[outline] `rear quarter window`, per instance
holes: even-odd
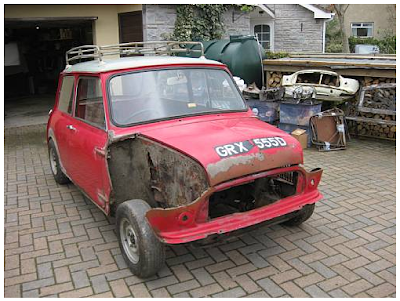
[[[74,93],[74,77],[72,76],[65,76],[64,78],[63,76],[62,84],[59,96],[58,109],[69,114],[73,113],[72,112],[72,106]]]

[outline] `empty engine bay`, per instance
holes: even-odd
[[[209,218],[212,219],[235,213],[249,211],[260,207],[269,205],[279,200],[296,194],[297,186],[298,172],[289,172],[285,173],[263,178],[259,178],[252,182],[237,186],[221,191],[214,193],[209,200]]]

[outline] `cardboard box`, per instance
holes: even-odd
[[[293,137],[297,140],[298,140],[301,145],[303,149],[307,148],[308,136],[307,131],[303,129],[298,128],[291,132],[292,137]]]

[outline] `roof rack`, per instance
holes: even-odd
[[[184,53],[188,54],[193,53],[199,53],[200,57],[204,57],[204,47],[201,42],[185,41],[150,41],[148,42],[133,42],[118,44],[101,46],[95,45],[85,45],[73,48],[66,52],[66,64],[70,66],[70,62],[86,58],[90,58],[97,59],[101,62],[104,56],[111,55],[143,55],[147,54],[158,55],[170,55],[178,53]],[[196,45],[200,46],[200,49],[193,49]]]

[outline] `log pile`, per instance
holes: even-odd
[[[389,79],[391,78],[381,78],[367,77],[363,77],[360,82],[360,86],[368,86],[380,84],[387,83],[396,83],[396,79],[395,78]]]
[[[271,71],[267,71],[267,87],[270,88],[280,87],[282,83],[282,79],[283,75],[287,75],[292,74],[287,72]]]
[[[364,96],[363,107],[366,108],[396,111],[396,91],[394,87],[389,89],[382,89],[366,90]],[[380,124],[356,121],[351,121],[349,124],[349,129],[350,133],[359,135],[394,140],[396,137],[396,126],[388,124]],[[351,105],[348,116],[357,116],[365,118],[370,118],[378,120],[382,120],[396,122],[396,115],[379,114],[371,112],[359,112],[356,107],[356,103],[352,104]],[[379,85],[386,83],[394,83],[396,79],[376,78],[366,77],[360,81],[366,86]]]
[[[396,139],[396,125],[386,125],[369,123],[358,121],[348,121],[349,131],[353,134],[357,133],[358,135],[388,139]],[[394,88],[393,90],[377,90],[367,91],[365,95],[364,107],[371,108],[389,110],[395,110],[396,93]],[[352,104],[351,101],[349,107],[346,111],[348,116],[356,116],[393,121],[397,120],[395,115],[386,115],[362,112],[358,112],[356,109],[356,98]],[[385,83],[396,83],[396,78],[370,77],[355,77],[360,83],[360,87],[375,85],[379,85]],[[267,87],[270,88],[281,87],[283,75],[293,74],[291,72],[267,71]],[[334,86],[339,85],[336,81],[336,77],[325,75],[322,80],[323,84]],[[303,78],[299,77],[298,82],[310,82],[309,78]]]
[[[396,139],[396,126],[394,125],[376,124],[357,121],[348,121],[348,125],[350,134],[356,134],[362,136],[373,137],[387,139]],[[367,118],[382,119],[382,120],[395,121],[396,117],[395,115],[389,116],[391,115],[381,115],[370,113],[357,112],[353,107],[350,111],[349,116],[358,116]]]

